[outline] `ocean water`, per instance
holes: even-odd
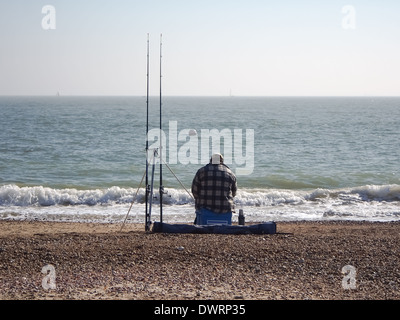
[[[163,184],[167,192],[163,202],[164,222],[192,222],[194,218],[194,204],[189,192],[194,174],[209,159],[213,148],[219,148],[227,160],[228,164],[238,175],[239,192],[236,198],[236,206],[244,210],[247,221],[341,220],[400,221],[400,98],[387,97],[164,97],[163,102],[163,131],[165,135],[162,150],[165,162],[163,166]],[[123,222],[129,211],[128,222],[144,222],[144,186],[141,182],[146,168],[146,97],[64,97],[0,97],[0,219],[70,221]],[[156,134],[148,143],[155,147],[159,139],[159,113],[158,96],[150,99],[149,129]],[[152,219],[159,220],[159,166],[157,162],[155,173],[155,196]],[[206,133],[213,133],[222,139],[211,140]],[[196,130],[197,135],[189,134],[190,129]]]

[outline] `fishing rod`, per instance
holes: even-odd
[[[146,106],[147,110],[146,121],[146,171],[145,176],[146,174],[145,185],[146,183],[145,192],[145,230],[148,231],[150,230],[150,214],[148,206],[149,195],[150,189],[148,178],[148,155],[149,145],[148,141],[149,123],[149,71],[150,67],[149,42],[149,34],[147,34],[147,91]]]
[[[160,36],[160,91],[159,110],[160,124],[159,122],[160,134],[159,139],[160,143],[159,148],[151,149],[152,154],[149,158],[149,144],[148,140],[149,128],[149,89],[150,85],[149,81],[150,67],[150,47],[149,34],[147,34],[147,92],[146,107],[147,111],[146,118],[146,170],[135,196],[128,211],[121,229],[121,232],[125,224],[139,190],[145,176],[145,231],[150,231],[152,207],[154,195],[154,181],[156,157],[160,157],[160,185],[159,189],[160,197],[160,223],[163,224],[163,196],[165,193],[163,183],[163,165],[164,163],[167,167],[180,183],[182,186],[194,200],[193,196],[190,193],[168,165],[163,158],[162,151],[163,147],[162,142],[162,68],[162,33]],[[151,182],[149,185],[149,166],[151,162]]]
[[[148,175],[148,170],[149,165],[148,156],[149,148],[148,143],[149,121],[149,64],[149,35],[148,33],[147,52],[147,113],[146,136],[146,195],[145,199],[146,205],[146,213],[145,230],[150,231],[151,222],[152,204],[153,203],[154,179],[156,157],[158,156],[162,159],[162,96],[162,33],[160,36],[160,111],[160,144],[159,149],[155,148],[152,152],[153,152],[152,163],[151,184],[149,186]],[[160,221],[162,224],[163,218],[163,211],[162,207],[164,190],[162,176],[162,162],[160,159],[160,185],[159,189],[160,197]]]
[[[164,195],[163,178],[162,176],[163,172],[162,162],[163,156],[162,135],[162,33],[160,36],[160,99],[159,103],[160,111],[159,109],[160,115],[159,114],[160,122],[160,149],[159,153],[160,159],[160,185],[159,189],[160,199],[160,223],[164,222],[163,221],[163,193]]]

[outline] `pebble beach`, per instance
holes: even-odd
[[[400,300],[400,222],[351,222],[347,221],[277,222],[277,235],[215,235],[145,233],[143,224],[126,224],[121,232],[121,224],[68,223],[29,221],[0,221],[0,299],[5,300],[236,300]],[[54,271],[46,271],[48,266],[52,266]]]

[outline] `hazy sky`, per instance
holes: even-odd
[[[78,0],[0,0],[0,95],[55,95],[58,91],[63,95],[146,95],[146,50],[147,32],[151,35],[151,94],[158,95],[159,69],[159,34],[163,33],[163,95],[238,95],[286,96],[291,95],[400,95],[400,0],[317,0],[313,1],[221,0],[139,0]],[[55,17],[41,11],[46,4],[55,7]]]

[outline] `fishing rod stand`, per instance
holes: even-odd
[[[147,194],[146,200],[148,201],[148,209],[146,213],[145,229],[146,231],[150,231],[151,221],[151,217],[153,200],[154,196],[153,197],[154,191],[154,181],[155,165],[156,159],[158,156],[158,148],[154,148],[156,149],[153,149],[153,155],[151,160],[152,164],[151,180],[151,184],[146,186],[146,190]],[[147,167],[149,165],[148,161],[147,163]]]

